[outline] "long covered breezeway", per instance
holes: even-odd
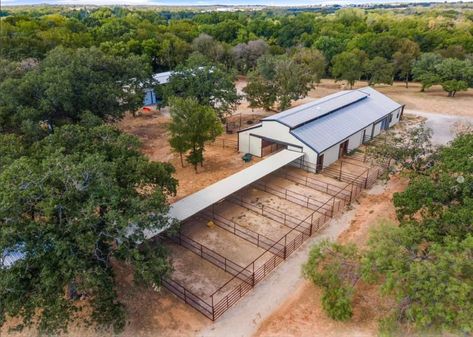
[[[294,161],[302,157],[304,153],[284,149],[255,164],[210,186],[184,198],[171,205],[169,213],[169,216],[178,220],[182,221],[201,211],[262,178]]]

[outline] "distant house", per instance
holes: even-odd
[[[24,245],[20,244],[15,247],[16,248],[4,250],[5,251],[1,252],[0,259],[0,268],[9,268],[14,265],[17,261],[24,259],[25,255],[23,251],[23,246]]]
[[[400,120],[404,106],[394,101],[370,87],[355,90],[342,91],[262,119],[260,123],[238,132],[239,151],[261,157],[283,148],[304,153],[302,164],[310,171],[318,172],[332,163],[345,154],[353,150],[395,124]]]
[[[150,106],[158,104],[161,102],[161,98],[157,95],[154,88],[146,88],[145,91],[145,96],[143,101],[143,105],[146,106]],[[171,78],[172,72],[170,71],[167,72],[157,73],[152,76],[153,80],[153,83],[155,86],[160,85],[167,84],[169,81],[170,76]]]

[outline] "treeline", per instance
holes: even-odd
[[[390,83],[394,80],[408,81],[413,78],[413,63],[425,53],[434,53],[445,59],[462,60],[453,68],[466,67],[471,73],[473,46],[473,11],[463,10],[441,9],[409,13],[378,10],[342,9],[333,14],[313,13],[291,13],[276,11],[223,13],[161,12],[149,10],[131,10],[117,7],[109,8],[70,10],[60,10],[52,8],[28,12],[14,11],[2,19],[2,30],[0,34],[1,57],[13,60],[23,60],[27,58],[43,59],[48,51],[60,45],[68,48],[90,47],[94,46],[108,54],[125,57],[131,55],[143,56],[155,71],[174,69],[177,65],[185,63],[192,54],[201,54],[211,61],[224,65],[227,69],[234,68],[244,74],[253,69],[258,58],[263,54],[275,55],[292,54],[296,49],[305,48],[319,51],[326,60],[319,76],[330,76],[340,80],[347,80],[351,86],[357,80],[366,78],[371,84]],[[467,86],[472,86],[472,76],[459,76],[454,72],[434,69],[437,80],[450,94]],[[417,76],[418,81],[425,76]]]

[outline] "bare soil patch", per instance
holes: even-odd
[[[393,85],[376,85],[374,88],[382,93],[387,95],[394,100],[402,104],[406,104],[406,109],[432,112],[437,113],[466,116],[473,116],[473,88],[466,91],[458,92],[455,97],[447,97],[447,93],[438,85],[432,87],[423,92],[420,91],[421,87],[420,83],[409,83],[409,88],[405,88],[405,82],[394,82]],[[344,82],[336,82],[331,79],[324,79],[310,91],[307,97],[292,103],[293,106],[297,106],[342,90],[350,89]],[[237,113],[248,114],[258,114],[265,116],[275,113],[262,110],[249,108],[247,100],[242,100]],[[237,88],[241,90],[246,84],[246,79],[242,76],[237,82]],[[367,81],[357,81],[354,88],[361,88],[369,85]]]
[[[175,178],[179,180],[179,184],[176,196],[168,201],[173,202],[181,198],[204,188],[257,162],[260,158],[253,158],[250,163],[245,163],[241,158],[242,154],[238,153],[235,148],[227,147],[237,143],[237,134],[224,134],[212,145],[207,146],[204,155],[205,160],[202,168],[198,166],[197,174],[191,165],[184,163],[184,167],[181,166],[179,155],[173,152],[168,142],[168,137],[167,126],[171,118],[166,114],[158,112],[148,112],[136,117],[128,115],[116,125],[123,131],[137,136],[142,142],[142,150],[151,160],[155,161],[170,162],[176,168]],[[224,148],[223,144],[222,140],[228,140]]]
[[[418,83],[410,83],[408,89],[403,82],[396,82],[392,85],[377,85],[374,88],[394,100],[402,104],[406,104],[406,109],[432,112],[437,113],[466,116],[473,116],[473,111],[472,107],[473,101],[473,88],[466,91],[459,92],[455,97],[447,97],[447,93],[438,85],[432,87],[423,92],[420,91],[421,85]],[[298,105],[307,102],[314,98],[319,98],[341,90],[345,90],[349,88],[342,82],[335,82],[334,80],[324,79],[309,94],[305,99],[296,102],[294,105]],[[353,88],[359,88],[367,86],[367,82],[362,81],[358,81]]]
[[[189,222],[183,226],[182,231],[185,235],[236,263],[241,267],[244,268],[256,258],[266,251],[237,236],[230,232],[215,225],[209,226],[207,221],[202,219]],[[220,285],[222,285],[227,280],[221,280]]]
[[[363,285],[359,290],[360,295],[355,298],[354,307],[354,317],[348,322],[337,322],[327,317],[321,306],[321,291],[309,282],[303,281],[292,295],[267,319],[260,326],[255,337],[322,336],[377,336],[377,321],[385,311],[386,300],[379,297],[376,287]],[[352,242],[360,246],[365,246],[369,231],[385,219],[396,222],[395,212],[392,202],[393,193],[404,190],[407,185],[406,179],[395,176],[385,185],[377,185],[371,190],[365,191],[360,199],[354,216],[348,229],[341,233],[337,241],[344,243]]]

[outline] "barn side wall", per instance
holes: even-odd
[[[288,127],[278,122],[272,121],[263,121],[261,127],[255,127],[240,131],[238,135],[239,139],[239,151],[245,153],[250,153],[255,156],[261,156],[262,139],[258,137],[263,137],[269,139],[273,139],[276,141],[287,144],[287,148],[291,150],[304,152],[305,156],[303,157],[303,161],[313,164],[314,168],[317,161],[317,153],[292,135]]]

